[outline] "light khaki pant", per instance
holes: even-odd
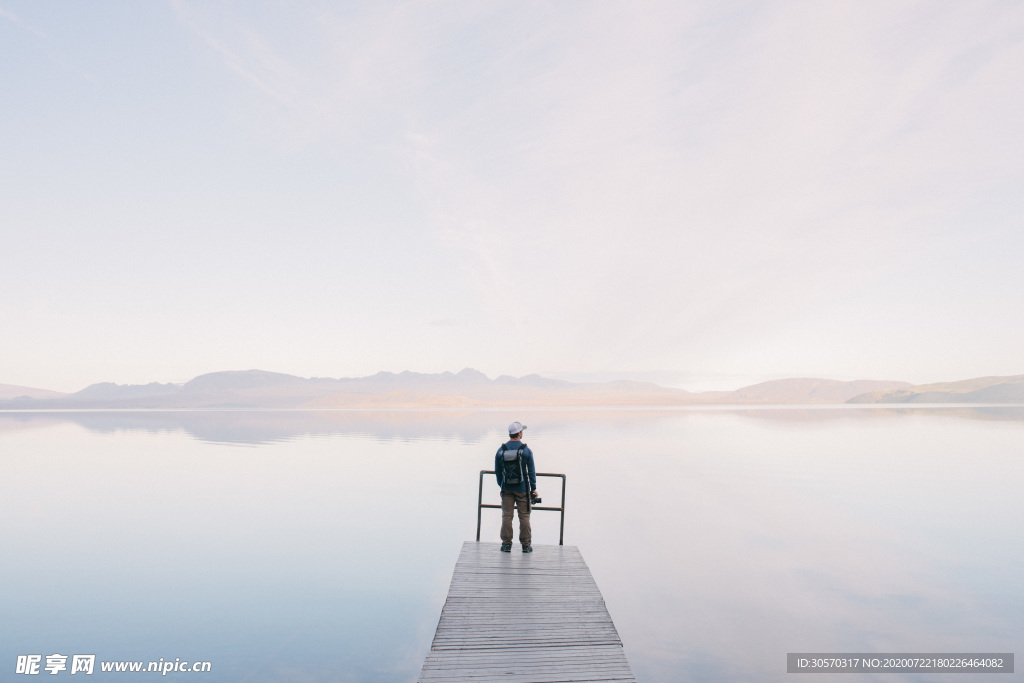
[[[520,525],[519,537],[522,545],[531,545],[532,537],[530,519],[530,508],[528,498],[529,493],[501,490],[502,522],[500,537],[503,544],[511,544],[513,537],[513,507],[517,509]]]

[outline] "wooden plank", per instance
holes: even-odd
[[[515,545],[512,553],[500,553],[498,543],[465,542],[461,551],[438,626],[419,678],[421,682],[434,681],[536,683],[566,683],[580,681],[635,682],[618,635],[599,590],[576,546],[534,546],[534,553],[524,554]]]

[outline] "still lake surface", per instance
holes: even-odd
[[[787,652],[1013,652],[1024,639],[1024,407],[940,407],[924,408],[824,408],[431,412],[0,412],[0,678],[11,678],[18,654],[95,653],[98,660],[205,660],[213,663],[203,681],[414,681],[428,649],[461,544],[475,536],[478,470],[491,468],[507,422],[522,420],[540,471],[568,474],[565,542],[579,547],[603,593],[635,672],[642,681],[783,681]],[[534,514],[534,543],[558,543],[557,513]],[[857,681],[947,680],[948,676],[860,674]],[[497,540],[499,512],[484,510],[483,540]],[[557,503],[557,479],[540,480],[545,504]],[[485,480],[485,498],[497,502],[496,484]],[[146,674],[106,674],[110,680],[133,680]]]

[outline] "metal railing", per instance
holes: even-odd
[[[529,496],[527,497],[530,510],[549,511],[560,511],[559,545],[563,545],[564,521],[565,499],[566,475],[553,473],[536,473],[536,477],[558,477],[562,479],[561,496],[560,507],[540,506],[534,506],[529,501]],[[501,509],[502,505],[488,504],[482,503],[482,497],[483,479],[485,474],[495,474],[494,470],[481,470],[480,473],[478,495],[478,513],[476,537],[476,541],[480,542],[480,536],[482,512],[482,508],[494,508]]]

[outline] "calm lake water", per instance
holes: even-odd
[[[520,418],[541,471],[568,474],[566,543],[579,546],[604,596],[640,681],[766,681],[786,679],[785,652],[984,652],[1020,650],[1024,633],[1024,408],[935,407],[632,411],[326,412],[166,412],[0,413],[0,679],[12,678],[18,654],[94,654],[98,660],[207,660],[213,665],[202,681],[413,681],[429,647],[460,546],[475,535],[478,471],[491,468],[507,422]],[[534,514],[534,543],[557,543],[557,513]],[[856,681],[947,680],[947,676],[860,674]],[[498,511],[484,511],[483,540],[497,540]],[[153,679],[153,674],[97,674],[88,680]],[[558,501],[555,480],[540,480],[545,503]],[[494,479],[486,479],[485,494],[497,501]],[[200,678],[172,672],[167,680]]]

